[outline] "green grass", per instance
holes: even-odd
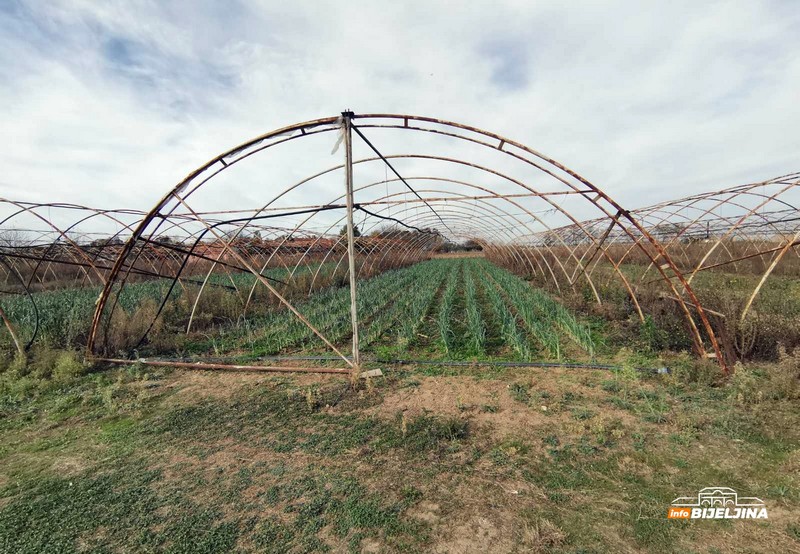
[[[484,551],[693,551],[698,543],[719,549],[758,549],[760,539],[789,552],[798,542],[800,495],[794,474],[800,425],[794,404],[780,395],[772,367],[749,368],[729,386],[706,387],[699,383],[719,383],[703,364],[675,357],[673,376],[643,377],[630,367],[651,362],[651,354],[629,351],[620,372],[513,369],[499,366],[386,368],[386,377],[355,385],[339,378],[208,374],[195,383],[189,374],[133,367],[87,373],[73,356],[43,347],[34,352],[28,370],[0,372],[0,552],[142,551],[147,552],[265,552],[382,551],[423,552],[444,548],[458,531],[489,520],[508,541],[502,548],[485,536],[469,533]],[[471,360],[590,359],[596,354],[598,331],[546,293],[483,260],[431,260],[358,283],[364,352],[378,356]],[[270,311],[243,325],[223,326],[209,337],[190,336],[190,351],[246,360],[277,353],[319,353],[319,340],[286,311]],[[719,483],[763,499],[788,519],[747,527],[694,526],[663,518],[671,499]],[[345,350],[350,338],[348,288],[326,288],[298,303],[302,312]]]
[[[485,354],[487,335],[487,326],[483,319],[475,281],[475,275],[471,268],[464,271],[464,295],[466,307],[465,307],[467,323],[467,337],[468,349],[477,357],[482,358]]]
[[[79,542],[90,547],[141,549],[174,552],[225,552],[238,543],[282,544],[318,552],[329,548],[318,532],[329,527],[335,537],[355,550],[362,539],[379,535],[392,543],[413,545],[425,541],[425,524],[402,517],[418,498],[403,491],[394,501],[367,489],[347,459],[355,449],[367,449],[371,455],[400,455],[436,459],[457,447],[469,435],[464,421],[430,414],[411,418],[402,430],[399,419],[385,420],[349,414],[331,415],[310,404],[289,380],[275,380],[270,388],[241,392],[230,402],[208,401],[172,406],[166,388],[146,398],[135,392],[141,386],[143,375],[134,370],[111,376],[90,376],[72,384],[71,393],[79,396],[83,409],[60,424],[80,431],[66,443],[41,438],[31,449],[20,438],[42,424],[40,431],[49,436],[48,409],[58,403],[65,390],[46,387],[32,397],[15,401],[6,396],[5,412],[9,422],[3,444],[15,445],[0,454],[14,479],[0,489],[0,550],[11,552],[69,551]],[[228,440],[284,460],[241,464],[235,471],[222,465],[210,474],[206,464]],[[43,461],[51,456],[81,457],[99,448],[104,454],[99,463],[76,475],[60,476]],[[319,404],[363,405],[346,382],[317,391]],[[298,453],[324,460],[341,457],[341,461],[299,466],[292,462]],[[17,462],[20,455],[27,451],[47,454],[36,467]],[[250,499],[239,514],[243,494],[253,487],[265,490]],[[284,515],[278,520],[258,515],[275,507]],[[163,451],[178,453],[186,461],[175,464]]]
[[[446,356],[456,351],[457,339],[456,334],[453,328],[454,310],[454,305],[456,298],[461,267],[460,261],[456,261],[452,266],[447,278],[440,302],[436,320],[437,321],[439,342],[441,349]]]
[[[543,356],[558,359],[566,356],[561,342],[572,340],[580,347],[567,357],[593,356],[592,340],[585,326],[547,294],[494,265],[479,259],[438,259],[383,273],[358,283],[357,305],[362,349],[365,353],[381,353],[390,357],[427,357],[455,360],[483,359],[530,360]],[[246,318],[238,317],[242,302],[255,281],[251,275],[214,276],[214,285],[236,284],[240,295],[219,287],[208,290],[193,321],[194,332],[186,336],[186,326],[194,301],[177,286],[157,325],[137,351],[140,356],[167,355],[229,357],[240,362],[278,354],[331,354],[321,339],[290,311],[255,299]],[[35,297],[41,318],[38,337],[43,351],[51,347],[80,348],[86,338],[98,289],[88,288],[37,293]],[[133,355],[132,349],[146,330],[170,284],[164,280],[130,284],[121,291],[118,314],[123,319],[110,326],[112,349]],[[338,348],[348,354],[352,335],[349,288],[333,286],[294,300],[298,310]],[[4,307],[11,318],[21,326],[23,336],[31,335],[34,316],[30,304],[24,297],[4,298]],[[286,278],[285,269],[266,272],[277,278]],[[294,277],[309,277],[312,267]]]
[[[391,371],[367,388],[333,377],[297,380],[291,376],[195,374],[132,367],[19,385],[3,374],[0,385],[0,552],[136,551],[149,552],[358,552],[368,544],[387,552],[424,552],[442,548],[460,526],[471,527],[480,517],[506,532],[504,547],[477,533],[466,537],[484,550],[645,551],[662,552],[692,551],[698,543],[721,549],[756,549],[762,539],[788,552],[796,545],[800,498],[795,477],[785,470],[796,456],[798,416],[790,402],[773,399],[753,410],[736,403],[735,392],[630,375],[609,376],[608,372],[501,370],[487,380],[481,368],[467,369],[444,380],[409,369]],[[664,518],[670,501],[714,482],[766,500],[768,508],[789,518],[750,525],[740,521],[721,535],[717,524],[689,525]],[[394,402],[432,390],[453,401],[449,409],[436,398],[404,413]],[[662,414],[668,422],[655,421],[653,414]]]

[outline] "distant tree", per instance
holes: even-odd
[[[543,234],[542,241],[542,245],[549,247],[556,245],[558,242],[558,236],[554,231],[549,231]]]
[[[33,243],[33,242],[24,231],[14,229],[0,230],[0,245],[14,247],[27,246]]]
[[[678,223],[663,223],[665,224],[656,225],[652,232],[660,240],[665,241],[671,238],[675,238],[681,235],[686,227]]]
[[[115,237],[98,239],[94,240],[90,242],[90,246],[98,247],[107,246],[116,246],[124,244],[120,237],[116,236]]]
[[[373,237],[377,237],[390,238],[397,235],[401,232],[395,225],[388,224],[386,225],[382,225],[375,228],[373,230],[369,235]]]
[[[361,233],[357,225],[354,225],[353,230],[354,237],[360,237]],[[340,238],[341,237],[347,235],[347,227],[345,224],[341,229],[339,233]]]

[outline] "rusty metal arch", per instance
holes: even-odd
[[[0,207],[5,213],[0,221],[0,271],[7,286],[12,280],[14,285],[1,291],[3,297],[24,296],[34,317],[33,323],[26,322],[29,336],[23,338],[16,323],[0,308],[2,319],[20,355],[24,356],[37,337],[40,327],[40,314],[35,297],[35,292],[63,288],[79,288],[87,286],[97,286],[105,282],[106,271],[110,268],[110,261],[116,260],[116,253],[109,254],[114,248],[121,234],[131,231],[144,214],[133,210],[104,210],[68,203],[37,203],[0,198]],[[116,229],[114,233],[104,232],[99,234],[77,229],[82,225],[97,219],[111,223]],[[53,220],[58,217],[71,222],[67,225],[59,225]],[[71,277],[67,267],[75,270],[76,274]]]
[[[629,212],[638,225],[629,224],[625,213],[614,213],[603,199],[571,174],[549,166],[545,158],[528,159],[510,142],[491,143],[497,136],[489,133],[463,136],[458,129],[474,132],[467,126],[453,127],[454,132],[422,126],[432,119],[385,115],[386,122],[359,124],[369,118],[353,117],[360,129],[407,129],[466,141],[523,162],[557,180],[566,190],[539,189],[501,167],[451,156],[403,153],[349,160],[352,168],[402,160],[426,160],[464,166],[515,183],[526,191],[520,194],[501,192],[483,177],[465,177],[403,171],[407,183],[434,183],[418,190],[425,198],[408,200],[409,192],[393,190],[356,204],[356,215],[361,205],[379,216],[390,214],[411,226],[432,228],[447,224],[464,237],[472,234],[498,262],[533,276],[546,276],[558,291],[584,277],[591,288],[598,275],[626,282],[621,266],[635,257],[644,260],[645,270],[629,288],[629,296],[636,302],[636,287],[673,282],[664,278],[664,269],[689,282],[702,272],[730,267],[758,274],[758,280],[743,298],[737,317],[744,321],[766,282],[777,273],[796,275],[800,241],[797,212],[800,173],[664,202]],[[127,218],[143,219],[147,214],[133,210],[99,210],[66,203],[39,204],[8,200],[13,213],[0,219],[0,229],[24,232],[32,246],[16,250],[0,245],[0,274],[22,295],[56,286],[108,286],[108,277],[126,245],[106,248],[89,247],[79,227],[102,218],[116,223],[116,232],[101,235],[109,243],[138,229]],[[200,218],[213,228],[234,219],[286,210],[290,207],[265,205],[261,210],[182,210],[179,202],[151,217],[159,231],[141,239],[123,264],[112,288],[136,279],[169,279],[197,304],[205,287],[224,287],[235,292],[245,313],[261,280],[237,281],[243,265],[227,263],[228,249],[209,250],[208,229],[195,227]],[[241,227],[270,236],[285,231],[289,233],[273,243],[252,241],[238,252],[258,276],[273,270],[272,260],[292,279],[310,267],[309,293],[324,280],[323,264],[315,265],[320,248],[337,272],[349,262],[348,239],[331,233],[347,216],[341,216],[316,229],[307,229],[302,222],[291,227],[275,227],[261,221],[245,220]],[[379,270],[388,258],[403,264],[422,260],[433,239],[427,234],[406,238],[402,230],[384,232],[385,242],[362,240],[353,273],[360,278]],[[319,128],[296,127],[293,134],[278,135],[227,153],[199,182],[186,183],[186,191],[192,195],[215,175],[258,152],[305,136],[340,131],[339,121],[329,117]],[[547,211],[558,212],[570,221],[565,226],[550,226],[548,217],[524,203],[529,196],[547,204],[548,197],[565,199]],[[587,219],[574,215],[568,199],[577,197],[592,203],[605,216]],[[373,179],[354,187],[357,195],[404,181],[399,177]],[[344,196],[339,192],[326,204],[289,206],[307,213],[306,221],[313,221],[318,210],[329,209]],[[55,221],[44,210],[72,210],[76,215],[66,224]],[[684,307],[716,313],[682,293],[674,295]],[[296,186],[345,170],[343,163],[301,180]],[[20,228],[15,219],[30,214],[40,227]],[[677,271],[665,266],[656,246],[668,253]],[[63,281],[67,264],[78,274],[72,282]],[[380,227],[380,220],[366,220],[365,233]],[[423,201],[435,211],[420,213],[413,207]],[[658,230],[665,225],[678,229],[670,234]],[[14,336],[13,323],[5,318],[4,324]],[[658,274],[647,280],[647,273],[655,268]],[[440,188],[450,183],[460,189]]]
[[[736,323],[742,324],[750,315],[757,298],[770,278],[780,272],[795,279],[800,273],[800,213],[800,173],[794,173],[762,181],[730,187],[666,201],[634,210],[630,213],[661,242],[690,282],[705,272],[726,272],[732,269],[735,275],[749,275],[755,278],[747,289],[748,281],[742,281],[744,289],[729,290],[728,297],[737,299],[739,304],[705,305],[706,311],[731,322],[730,329],[737,330]],[[631,267],[639,263],[634,259],[647,239],[642,236],[632,240],[617,234],[610,238],[609,249],[621,264]],[[644,288],[661,282],[657,275],[647,277],[654,264],[647,262],[637,281]],[[603,220],[595,219],[585,225],[601,225]],[[559,231],[568,235],[570,229],[566,228]],[[595,264],[590,271],[601,269]],[[728,354],[734,360],[736,351]]]
[[[570,169],[534,150],[499,135],[463,124],[413,115],[381,114],[363,115],[345,114],[291,125],[257,137],[214,158],[193,172],[166,194],[143,218],[119,252],[100,293],[92,322],[87,351],[94,355],[99,329],[114,311],[122,288],[134,273],[139,259],[149,255],[155,239],[181,219],[199,228],[183,238],[186,248],[170,248],[176,258],[185,257],[173,276],[178,283],[186,264],[192,261],[207,282],[216,267],[226,260],[225,271],[249,272],[253,278],[251,291],[261,284],[307,324],[303,317],[263,274],[276,256],[293,278],[302,261],[322,245],[329,247],[326,256],[335,251],[341,254],[337,266],[349,258],[351,279],[355,279],[354,240],[348,237],[348,254],[343,251],[344,241],[341,236],[331,242],[322,232],[301,247],[303,253],[290,270],[279,250],[297,242],[290,226],[281,228],[290,232],[275,244],[246,246],[237,231],[230,238],[219,230],[237,221],[241,228],[256,229],[268,216],[262,211],[287,191],[281,193],[259,210],[246,210],[255,216],[237,218],[233,212],[194,209],[189,203],[195,193],[216,176],[242,161],[269,148],[290,143],[302,138],[329,133],[340,137],[344,129],[352,129],[369,143],[362,133],[373,129],[409,131],[464,141],[523,164],[538,175],[548,176],[550,186],[561,187],[556,191],[540,190],[499,170],[461,159],[414,154],[394,154],[371,159],[386,162],[407,159],[440,159],[508,178],[567,219],[582,232],[591,247],[579,250],[577,244],[557,238],[574,262],[571,276],[561,265],[567,283],[572,286],[579,277],[592,282],[589,267],[596,264],[596,256],[607,258],[621,278],[641,315],[634,290],[608,252],[606,242],[613,231],[635,242],[679,299],[698,353],[705,354],[701,326],[721,365],[725,364],[711,326],[690,285],[663,246],[639,221],[603,191]],[[498,211],[487,210],[475,232],[490,236],[485,241],[489,249],[507,252],[510,257],[528,264],[532,271],[544,272],[541,259],[559,288],[560,286],[546,254],[561,263],[549,244],[534,232],[498,235],[497,220],[503,217]],[[582,223],[585,219],[547,196],[558,193],[570,198],[579,198],[588,208],[599,211],[608,228],[599,234]],[[419,197],[433,212],[426,217],[406,216],[406,222],[418,222],[446,236],[448,225],[475,215],[476,211],[450,213],[445,221],[432,206],[437,203]],[[412,242],[393,244],[381,250],[377,242],[364,247],[368,258],[379,250],[384,258],[394,249],[409,254],[422,241],[416,236]],[[304,212],[311,218],[323,211],[346,208],[328,205],[298,206],[293,211],[284,206],[282,215]],[[354,161],[351,156],[346,163],[322,173],[348,171],[365,160]],[[349,365],[354,365],[337,348],[312,328],[319,337]],[[700,320],[699,327],[687,305],[694,305]],[[539,219],[530,209],[523,208],[532,223]],[[348,207],[348,226],[352,233],[352,209]],[[545,224],[544,234],[554,235],[554,231]],[[513,205],[513,194],[503,199]],[[270,227],[264,227],[277,236],[279,232]],[[244,304],[250,304],[251,292]],[[315,278],[320,272],[321,265],[315,271]],[[386,184],[387,179],[372,184]],[[452,182],[468,180],[452,178]],[[368,267],[364,259],[360,267]]]
[[[766,258],[765,267],[756,285],[747,297],[739,318],[742,322],[747,316],[752,305],[766,281],[773,273],[788,252],[798,253],[797,248],[800,244],[800,219],[798,215],[800,203],[800,173],[793,173],[764,181],[743,185],[666,202],[636,211],[644,215],[661,212],[674,214],[687,207],[697,210],[698,216],[685,221],[681,234],[687,234],[705,227],[707,234],[713,229],[713,241],[708,237],[709,242],[704,253],[691,269],[690,281],[700,272],[755,258]],[[721,247],[727,255],[721,257],[721,261],[711,264],[706,263]],[[744,244],[744,252],[735,253],[728,247],[738,243]],[[723,210],[730,210],[729,214],[719,214]],[[703,207],[694,206],[705,203]]]

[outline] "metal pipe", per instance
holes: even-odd
[[[290,373],[294,372],[301,373],[316,373],[339,374],[347,376],[351,374],[351,369],[345,368],[303,367],[279,366],[263,366],[209,363],[197,362],[182,362],[162,360],[137,359],[133,360],[110,358],[88,358],[87,356],[86,361],[91,362],[98,362],[129,365],[136,364],[161,367],[173,367],[189,369],[212,370],[243,371]]]

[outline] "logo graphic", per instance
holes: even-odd
[[[673,519],[764,519],[768,517],[764,501],[754,497],[740,497],[734,489],[727,487],[707,487],[700,490],[696,497],[679,497],[673,500],[668,511],[668,518]]]

